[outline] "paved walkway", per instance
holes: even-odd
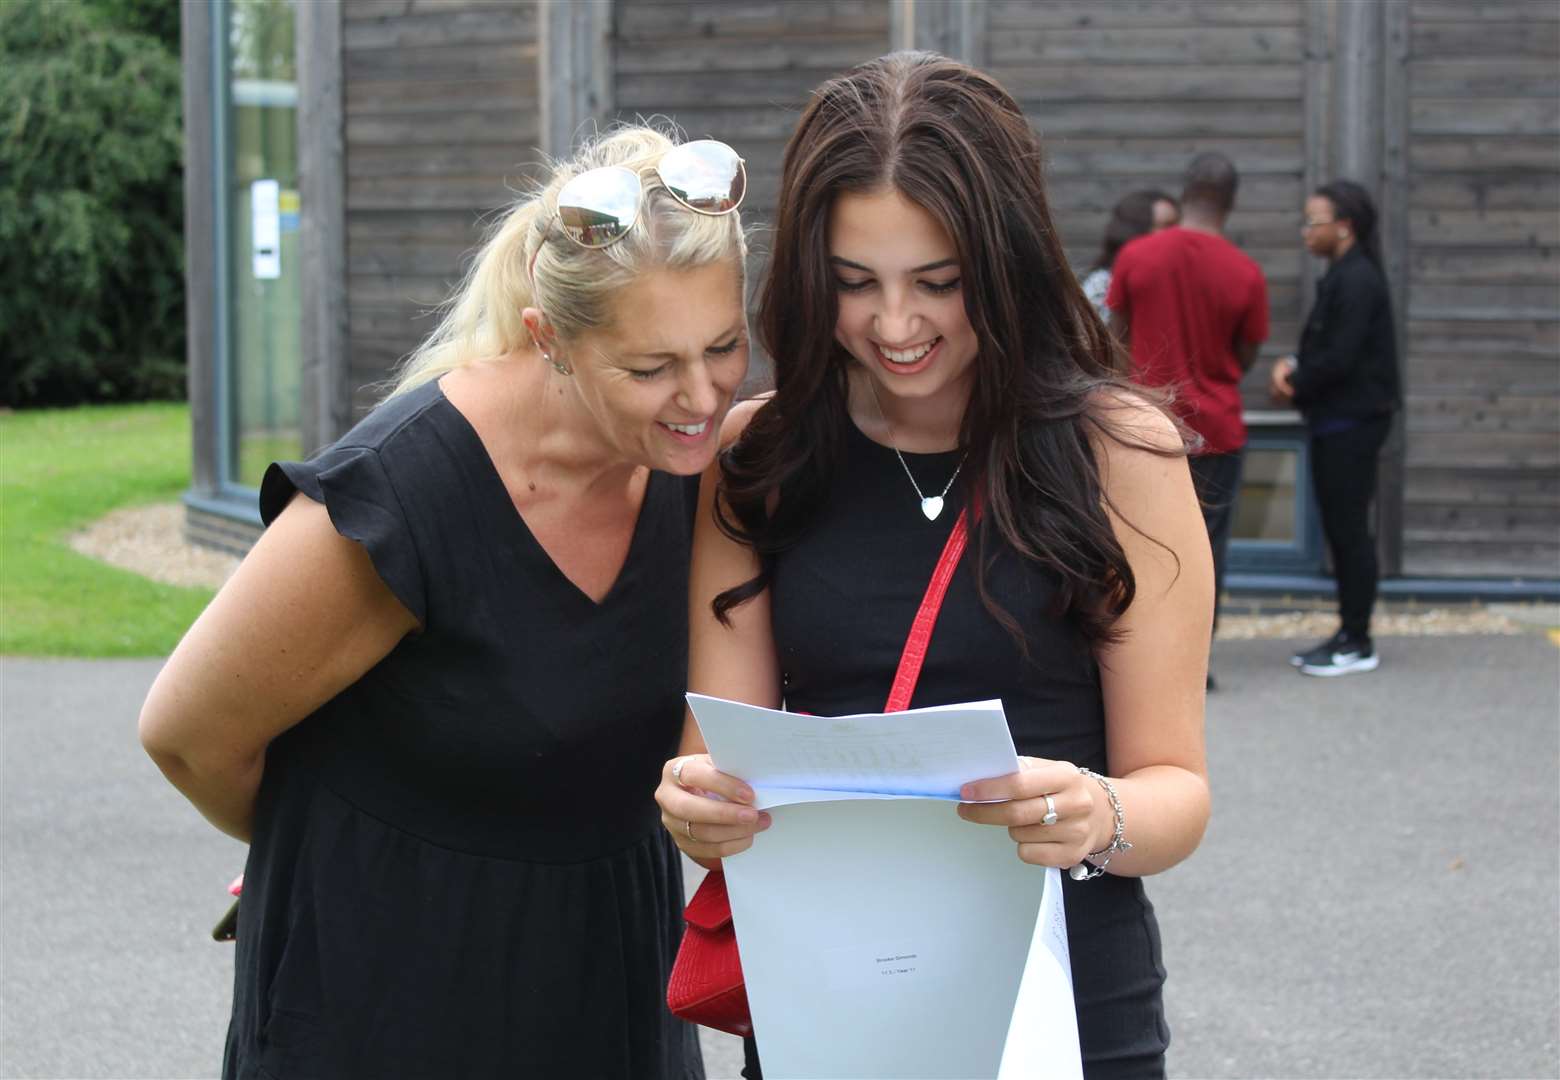
[[[1374,675],[1329,681],[1302,678],[1288,669],[1281,641],[1221,642],[1214,658],[1222,688],[1208,708],[1216,812],[1207,839],[1192,861],[1150,883],[1163,928],[1174,1077],[1557,1077],[1560,1070],[1560,648],[1537,631],[1524,637],[1383,639],[1383,668]],[[205,826],[139,751],[133,721],[158,663],[39,661],[0,658],[0,1077],[207,1077],[217,1072],[231,986],[231,952],[205,936],[225,904],[221,889],[243,861],[242,847]],[[734,1041],[715,1035],[706,1041],[711,1080],[734,1077],[740,1056]]]

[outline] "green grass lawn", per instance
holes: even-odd
[[[191,456],[189,410],[184,404],[157,403],[14,412],[0,415],[0,653],[86,657],[165,656],[212,596],[211,590],[165,586],[77,554],[68,547],[65,536],[113,509],[175,499],[189,485]]]

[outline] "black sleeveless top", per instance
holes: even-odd
[[[844,442],[845,454],[832,490],[802,541],[775,559],[771,615],[789,709],[826,716],[882,710],[914,615],[968,490],[962,474],[937,521],[929,522],[894,450],[872,442],[851,423]],[[1046,612],[1056,583],[1045,573],[1004,547],[996,552],[987,572],[987,588],[1026,633],[1029,657],[979,600],[973,571],[978,549],[973,537],[947,591],[911,707],[1001,698],[1019,754],[1064,760],[1106,772],[1104,711],[1096,663],[1088,645],[1071,624]],[[1163,972],[1157,923],[1139,879],[1107,875],[1080,884],[1062,875],[1076,1001],[1086,1077],[1162,1077],[1169,1035],[1161,1004]],[[929,495],[941,491],[961,461],[956,452],[903,455],[920,488]]]
[[[422,624],[364,677],[270,745],[258,800],[239,919],[234,1001],[223,1074],[229,1078],[488,1078],[500,1076],[585,1076],[631,1080],[703,1077],[695,1029],[669,1016],[664,987],[681,935],[682,867],[652,799],[662,765],[677,750],[685,691],[687,568],[697,480],[652,473],[622,574],[599,605],[570,583],[529,532],[475,431],[433,383],[382,405],[345,437],[309,462],[272,465],[261,489],[262,516],[269,524],[297,491],[325,505],[337,530],[365,547],[381,577]]]

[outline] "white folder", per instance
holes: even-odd
[[[1005,829],[964,822],[953,810],[961,783],[1015,771],[1018,760],[998,701],[898,713],[826,718],[783,713],[691,694],[689,700],[716,765],[750,783],[775,820],[749,851],[723,861],[759,1051],[768,1080],[964,1080],[1082,1077],[1059,873],[1022,864]]]

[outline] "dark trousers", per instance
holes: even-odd
[[[1377,486],[1379,453],[1390,430],[1391,416],[1382,414],[1345,431],[1310,438],[1310,466],[1324,533],[1331,553],[1338,589],[1342,629],[1352,637],[1368,637],[1379,574],[1370,510]]]
[[[1222,595],[1227,553],[1242,476],[1244,450],[1228,453],[1209,453],[1192,457],[1189,462],[1195,489],[1201,504],[1212,550],[1215,578],[1215,626],[1217,622],[1219,600]]]

